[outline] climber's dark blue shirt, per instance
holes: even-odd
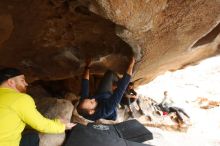
[[[93,99],[93,98],[97,100],[98,105],[94,114],[90,116],[86,116],[84,117],[88,119],[94,121],[103,118],[103,119],[112,120],[116,120],[117,115],[116,108],[118,104],[119,104],[124,93],[130,81],[131,77],[131,76],[126,73],[123,77],[118,83],[117,88],[113,93],[107,92],[106,92],[92,96],[89,98]],[[81,99],[89,97],[89,80],[85,79],[82,79],[81,98]]]

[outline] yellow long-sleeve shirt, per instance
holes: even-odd
[[[24,129],[26,124],[27,124],[32,127],[32,128],[44,133],[63,133],[65,130],[65,125],[63,124],[58,120],[51,120],[44,117],[37,111],[36,106],[34,101],[30,96],[26,94],[20,93],[12,89],[6,88],[0,88],[0,146],[19,146],[19,143],[21,138],[21,134]]]

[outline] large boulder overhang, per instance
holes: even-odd
[[[103,73],[108,68],[121,73],[125,70],[128,60],[128,56],[134,54],[137,60],[133,80],[137,80],[137,84],[143,84],[149,82],[158,75],[168,70],[175,70],[202,59],[219,53],[220,35],[220,1],[194,0],[195,1],[174,0],[126,0],[128,1],[120,0],[23,0],[22,2],[15,0],[10,1],[6,0],[1,0],[0,5],[0,66],[12,66],[20,68],[27,76],[29,81],[42,80],[58,80],[71,78],[80,75],[84,66],[84,59],[89,56],[93,58],[92,73],[95,74]]]

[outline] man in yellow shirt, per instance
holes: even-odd
[[[33,99],[29,95],[25,94],[26,88],[28,85],[25,80],[25,76],[17,69],[13,68],[5,68],[0,70],[0,146],[19,146],[21,138],[21,134],[24,129],[26,124],[30,126],[40,132],[45,133],[63,133],[67,129],[71,129],[75,124],[67,122],[63,119],[57,119],[51,120],[44,117],[37,111],[35,103]]]

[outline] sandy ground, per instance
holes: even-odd
[[[136,91],[140,94],[144,96],[152,98],[158,102],[162,101],[164,91],[168,91],[173,100],[176,106],[183,108],[190,116],[191,121],[192,125],[186,133],[180,132],[175,132],[160,130],[162,129],[148,127],[152,132],[154,136],[153,140],[146,142],[147,144],[151,144],[157,146],[220,146],[220,107],[218,106],[211,108],[207,109],[203,109],[199,106],[198,102],[194,102],[199,98],[205,98],[209,100],[220,102],[220,56],[216,56],[201,62],[194,66],[190,66],[182,70],[179,70],[175,72],[167,72],[163,75],[157,77],[155,80],[148,84],[138,88]]]
[[[147,144],[151,144],[157,146],[220,146],[220,118],[215,116],[218,116],[220,112],[220,107],[216,108],[210,109],[208,111],[206,110],[194,109],[192,114],[191,115],[191,120],[193,125],[190,127],[186,133],[181,132],[177,132],[165,131],[158,128],[155,128],[147,127],[153,134],[154,138],[153,140],[145,142]]]

